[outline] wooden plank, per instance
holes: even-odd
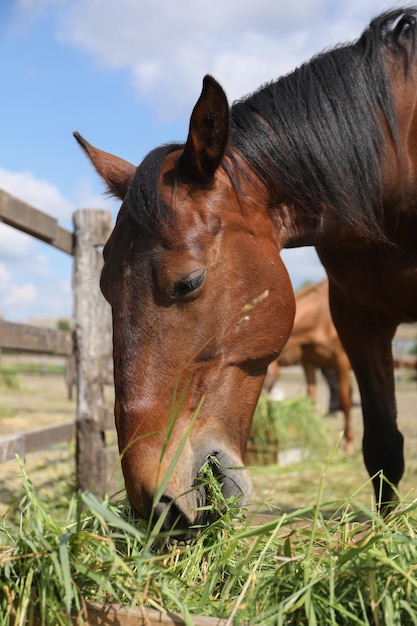
[[[73,254],[73,234],[69,231],[59,226],[57,220],[51,216],[29,205],[13,196],[5,191],[0,189],[0,220],[9,225],[49,244],[71,255]]]
[[[44,449],[50,446],[73,439],[75,430],[75,423],[73,419],[62,423],[40,427],[29,431],[16,433],[6,436],[0,438],[0,463],[13,460],[17,454],[22,457],[29,453]]]
[[[7,322],[0,319],[0,348],[6,350],[41,353],[62,356],[70,356],[73,352],[73,347],[72,336],[70,332],[38,327],[22,324]]]
[[[171,613],[162,613],[156,610],[139,607],[128,607],[115,604],[87,604],[88,621],[83,623],[89,626],[119,626],[184,626],[188,623],[181,616]],[[194,615],[190,617],[194,626],[226,626],[227,620],[218,618]]]

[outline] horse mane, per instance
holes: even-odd
[[[162,166],[166,158],[171,152],[184,147],[183,144],[173,143],[155,148],[147,155],[137,169],[135,176],[129,188],[126,200],[129,213],[135,221],[141,228],[151,233],[157,232],[161,223],[165,222],[172,217],[173,213],[160,197],[159,192],[159,178]]]
[[[232,147],[266,184],[268,188],[284,195],[296,206],[313,215],[320,215],[324,205],[342,222],[355,226],[366,236],[382,237],[383,154],[386,149],[386,141],[380,120],[381,112],[385,119],[398,156],[400,157],[396,116],[390,82],[383,56],[384,48],[402,56],[405,74],[415,54],[417,8],[404,8],[387,12],[374,19],[356,42],[334,48],[315,57],[291,73],[263,87],[252,95],[234,104],[232,108]]]

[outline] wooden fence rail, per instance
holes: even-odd
[[[191,622],[194,626],[227,626],[228,620],[214,617],[195,615],[190,615],[187,620],[179,615],[167,612],[162,613],[154,609],[137,607],[130,607],[113,604],[93,604],[87,603],[88,626],[108,626],[112,625],[129,626],[185,626]]]
[[[70,356],[73,352],[73,346],[72,337],[70,332],[32,326],[31,325],[21,324],[0,320],[0,346],[3,351],[16,351],[47,354],[61,356]]]
[[[20,432],[5,436],[0,438],[0,464],[15,459],[16,455],[23,457],[29,453],[41,450],[56,444],[73,439],[76,425],[74,419],[60,423],[41,427],[24,432]]]
[[[56,219],[16,198],[10,194],[0,189],[0,221],[45,242],[62,251],[72,255],[74,246],[73,239],[73,233],[59,226]]]

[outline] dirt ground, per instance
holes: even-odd
[[[354,407],[352,418],[355,452],[347,457],[342,448],[334,450],[343,428],[342,414],[338,413],[334,416],[325,416],[328,403],[328,388],[319,373],[317,392],[317,410],[322,414],[328,436],[322,451],[303,461],[283,466],[276,465],[251,469],[254,484],[253,505],[255,510],[265,513],[271,510],[275,514],[281,510],[290,510],[311,505],[316,501],[321,477],[329,459],[333,457],[325,475],[322,499],[324,503],[349,498],[359,490],[355,497],[367,505],[372,503],[373,491],[363,464],[361,451],[362,421],[360,407]],[[8,434],[70,419],[75,416],[75,400],[68,400],[64,377],[57,375],[19,375],[19,389],[11,389],[0,384],[0,437]],[[74,486],[74,442],[70,441],[50,448],[44,451],[27,455],[25,463],[28,474],[41,496],[53,500],[58,488],[64,497]],[[410,500],[416,498],[417,472],[417,426],[415,422],[415,414],[417,406],[417,383],[399,371],[397,383],[397,400],[399,412],[399,425],[405,437],[406,470],[401,486],[401,492]],[[14,460],[0,465],[0,516],[4,513],[12,502],[19,498],[22,490],[21,470]],[[297,397],[304,394],[304,383],[301,368],[284,368],[278,386],[285,398]],[[360,401],[356,386],[353,379],[353,400]],[[112,391],[109,387],[107,391],[109,404],[112,405]]]

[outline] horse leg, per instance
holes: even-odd
[[[266,375],[263,383],[264,389],[270,393],[278,380],[280,376],[280,367],[277,360],[273,360],[268,366]]]
[[[337,369],[339,388],[339,393],[340,405],[344,414],[345,424],[344,428],[345,446],[345,450],[347,454],[351,454],[353,451],[353,435],[351,425],[351,397],[350,374],[350,362],[345,354],[339,357],[337,365]]]
[[[329,403],[328,414],[330,415],[334,413],[340,409],[340,396],[338,378],[334,368],[322,367],[321,371],[328,385],[330,394]]]
[[[304,371],[307,388],[307,395],[312,398],[313,403],[316,404],[316,367],[310,362],[303,359],[302,363]]]
[[[396,328],[396,324],[378,312],[354,303],[330,281],[330,303],[333,319],[356,376],[361,396],[364,427],[363,450],[365,464],[373,482],[377,501],[382,505],[392,502],[397,499],[394,489],[385,481],[380,480],[379,473],[382,472],[385,478],[397,488],[404,471],[403,438],[397,426],[397,416],[395,394],[394,367],[391,344]]]

